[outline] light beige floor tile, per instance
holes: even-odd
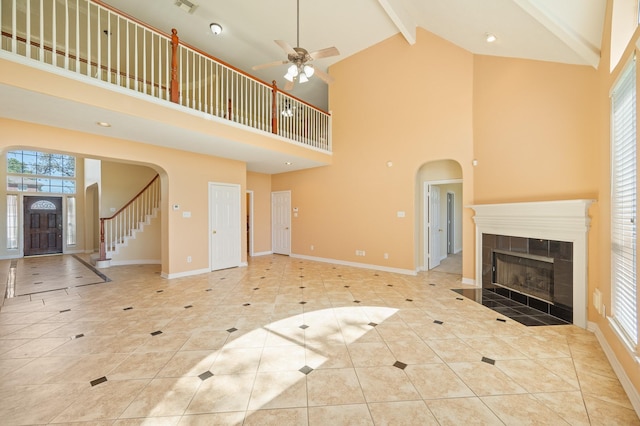
[[[439,356],[423,341],[420,339],[415,340],[401,340],[387,341],[387,345],[396,359],[406,364],[418,364],[439,363],[443,362]]]
[[[113,370],[109,374],[109,379],[114,380],[120,380],[154,378],[158,373],[173,356],[175,352],[155,352],[153,353],[135,353],[130,355],[125,359]]]
[[[345,344],[328,344],[318,345],[314,344],[307,344],[305,350],[306,360],[305,364],[314,369],[337,368],[348,368],[353,366],[349,352]]]
[[[181,378],[159,378],[151,380],[146,386],[131,402],[124,412],[119,416],[123,418],[156,417],[182,415],[203,380],[197,377],[183,377]]]
[[[633,408],[620,382],[607,376],[602,376],[588,372],[580,371],[578,374],[581,390],[584,396],[588,395],[623,407],[631,409]]]
[[[478,398],[475,397],[471,398],[460,398],[438,399],[425,402],[441,426],[480,425],[502,426],[505,424]]]
[[[495,366],[511,378],[528,392],[533,393],[547,392],[574,391],[579,389],[575,386],[562,379],[562,378],[533,361],[524,359],[525,360],[503,360],[495,362]]]
[[[475,337],[462,338],[465,343],[484,356],[495,360],[516,359],[527,359],[527,356],[510,345],[503,341],[494,337],[485,337],[481,338]]]
[[[204,381],[199,388],[188,407],[185,414],[213,413],[218,412],[241,411],[247,410],[248,405],[256,375],[254,374],[228,374],[226,375],[216,375]]]
[[[507,425],[550,425],[557,426],[569,424],[552,410],[547,407],[532,396],[533,395],[510,395],[488,396],[479,398]]]
[[[445,364],[429,364],[425,365],[409,365],[405,370],[405,372],[424,400],[443,398],[455,398],[469,396],[474,396],[474,394],[464,382]]]
[[[262,353],[262,348],[250,348],[228,349],[223,348],[219,353],[211,367],[210,371],[217,375],[220,374],[256,373],[257,371]]]
[[[305,358],[305,350],[304,346],[297,346],[287,346],[265,347],[262,352],[258,369],[259,372],[288,371],[296,371],[306,365]]]
[[[86,386],[75,384],[43,384],[45,385],[15,386],[7,390],[0,390],[0,418],[4,424],[11,425],[40,424],[50,422],[86,390]]]
[[[454,363],[448,364],[451,368],[474,393],[479,396],[490,395],[519,394],[526,393],[526,390],[519,385],[495,366],[482,362],[475,362],[473,363]]]
[[[307,377],[308,406],[365,403],[364,397],[356,371],[352,368],[343,368],[341,369],[322,369],[312,371]]]
[[[371,402],[403,401],[420,399],[420,395],[403,370],[392,366],[384,367],[376,367],[356,368],[356,373],[360,382],[366,401]]]
[[[620,426],[635,426],[640,425],[640,421],[633,409],[628,408],[588,395],[583,396],[584,401],[591,423],[595,425]]]
[[[532,394],[536,399],[555,412],[566,421],[572,425],[590,425],[589,417],[587,413],[582,395],[578,390],[573,392],[563,392],[541,393]]]
[[[88,387],[78,398],[55,418],[53,422],[76,422],[85,421],[85,422],[111,419],[117,419],[141,390],[146,386],[149,380],[130,380],[128,381],[108,381],[92,387]]]
[[[302,373],[298,371],[279,371],[277,372],[259,372],[256,376],[251,395],[248,408],[250,410],[278,409],[282,408],[307,407],[307,391],[306,376]]]
[[[308,423],[308,416],[306,408],[291,408],[287,409],[273,409],[253,411],[248,411],[243,426],[280,426],[284,425],[299,426],[306,426]]]
[[[388,425],[403,426],[422,425],[426,426],[431,425],[439,425],[437,420],[423,401],[400,401],[396,402],[369,403],[369,408],[375,425]]]
[[[368,408],[366,404],[358,404],[354,405],[340,405],[334,406],[308,407],[309,426],[344,425],[357,426],[373,426],[374,424]]]
[[[176,352],[173,356],[158,373],[158,377],[176,377],[197,376],[207,371],[209,371],[217,356],[217,352],[208,351],[182,351]]]
[[[46,355],[55,349],[63,345],[70,340],[67,338],[40,338],[29,340],[12,349],[1,354],[0,358],[33,358]],[[2,342],[6,344],[6,340]]]
[[[141,418],[119,419],[112,423],[105,423],[105,425],[122,426],[177,426],[181,419],[181,416],[167,416],[165,417],[153,417]],[[95,424],[91,422],[92,426]]]
[[[427,343],[430,348],[445,362],[449,363],[456,362],[474,362],[482,360],[482,354],[467,345],[463,340],[456,338],[451,339],[446,339],[428,340]]]
[[[240,412],[225,412],[208,414],[192,415],[185,415],[180,419],[179,426],[209,426],[213,425],[220,426],[242,426],[245,418],[245,411]]]
[[[357,367],[388,366],[392,365],[396,360],[396,359],[385,343],[360,343],[358,342],[347,345],[353,365]]]

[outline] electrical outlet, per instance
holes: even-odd
[[[192,262],[192,258],[191,256],[187,256],[187,263],[191,263]]]
[[[389,255],[388,253],[384,253],[383,257],[385,258],[383,259],[389,259]]]
[[[311,245],[310,248],[311,251],[315,250],[314,249],[314,245]]]

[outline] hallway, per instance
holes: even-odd
[[[633,409],[593,333],[571,326],[526,327],[450,290],[463,287],[457,274],[432,272],[409,276],[277,256],[250,258],[249,266],[172,280],[161,279],[158,265],[120,266],[103,270],[111,281],[5,300],[0,312],[0,420],[8,425],[85,422],[92,425],[162,424],[167,425],[313,425],[380,424],[455,425],[472,423],[517,425],[529,422],[544,424],[640,424]],[[50,258],[19,259],[15,277],[34,278],[19,271],[37,269],[42,278],[62,276]],[[0,261],[0,279],[4,283],[12,261]]]

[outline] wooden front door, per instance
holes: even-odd
[[[62,201],[62,197],[44,197],[24,196],[24,256],[62,253],[62,244],[63,240],[62,236],[63,228]]]

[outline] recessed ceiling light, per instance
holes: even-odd
[[[97,122],[96,124],[102,127],[111,127],[111,124],[106,122]]]
[[[490,33],[486,33],[485,35],[485,39],[487,43],[492,43],[496,41],[497,39],[497,38],[494,34]]]
[[[222,26],[220,24],[216,23],[211,23],[210,25],[210,29],[213,34],[216,35],[220,34],[223,30]]]
[[[292,162],[286,161],[288,162],[285,162],[286,165],[292,165]]]

